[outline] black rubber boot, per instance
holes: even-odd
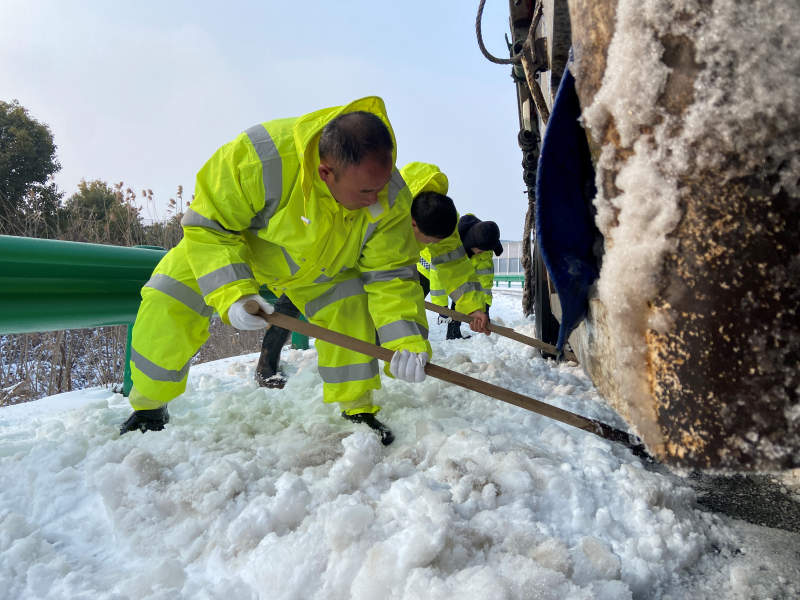
[[[395,437],[389,428],[381,422],[371,413],[360,413],[352,415],[348,415],[346,412],[342,412],[342,417],[352,422],[366,424],[378,433],[384,446],[388,446],[394,441]]]
[[[167,405],[165,404],[157,409],[147,410],[140,410],[134,411],[122,425],[120,429],[120,436],[130,431],[139,430],[144,434],[147,431],[162,431],[165,425],[169,423],[169,415]]]
[[[452,321],[448,326],[446,338],[447,340],[464,339],[469,339],[470,336],[463,336],[461,332],[461,322],[456,321]]]
[[[278,369],[281,351],[288,339],[290,331],[279,327],[270,326],[267,330],[263,339],[261,354],[256,368],[255,377],[256,382],[262,387],[282,389],[288,381],[288,377]],[[274,305],[275,312],[296,318],[301,316],[300,312],[286,295],[282,295]]]
[[[270,389],[283,389],[288,381],[288,376],[282,371],[278,370],[275,374],[265,378],[260,372],[256,372],[255,379],[259,386]]]

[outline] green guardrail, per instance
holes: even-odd
[[[127,396],[131,390],[130,365],[131,332],[141,300],[140,291],[167,250],[152,246],[125,247],[0,235],[0,334],[15,334],[120,325],[128,325],[123,395]],[[292,333],[292,348],[308,349],[308,337]],[[268,302],[275,302],[276,296],[263,285],[259,292]]]
[[[514,282],[524,283],[524,278],[525,278],[523,274],[517,275],[499,275],[495,274],[493,287],[499,287],[499,282],[507,282],[510,289],[511,283]]]

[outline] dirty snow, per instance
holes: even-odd
[[[163,433],[117,435],[118,426],[131,410],[123,397],[97,388],[0,410],[0,598],[204,599],[295,598],[623,599],[630,598],[792,598],[800,594],[800,535],[746,524],[698,510],[694,493],[678,479],[648,471],[626,449],[522,410],[435,380],[416,385],[386,379],[379,395],[383,417],[398,435],[394,445],[384,449],[369,429],[342,421],[333,406],[323,404],[315,350],[285,352],[291,379],[285,390],[261,390],[252,381],[255,356],[233,358],[192,368],[188,393],[171,403],[172,422]],[[436,363],[618,426],[623,426],[578,366],[542,360],[533,349],[493,336],[448,343],[432,315],[431,328]],[[518,298],[498,293],[492,315],[525,333],[534,325],[521,317]]]
[[[602,86],[591,105],[583,110],[583,122],[592,130],[596,143],[604,145],[597,164],[597,225],[607,241],[598,288],[599,296],[609,313],[609,329],[615,332],[619,389],[632,405],[650,386],[644,377],[646,354],[644,331],[648,328],[664,333],[672,326],[669,316],[648,308],[657,294],[664,257],[676,248],[676,240],[669,238],[682,218],[680,181],[714,171],[729,179],[751,175],[776,181],[774,193],[782,186],[794,197],[800,196],[800,13],[800,2],[783,0],[713,0],[619,0]],[[663,62],[664,40],[670,37],[689,41],[698,70],[691,102],[681,114],[672,114],[659,102],[672,70]],[[613,145],[600,141],[606,124],[613,123],[626,153],[618,153]],[[618,196],[604,196],[604,184],[615,171]],[[580,75],[580,64],[572,67]]]

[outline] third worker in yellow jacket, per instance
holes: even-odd
[[[479,281],[485,307],[485,312],[488,318],[490,307],[492,303],[492,289],[494,282],[494,255],[500,256],[503,251],[499,228],[494,221],[482,221],[472,214],[466,214],[458,220],[458,234],[463,243],[464,250]],[[431,295],[435,298],[434,294],[444,294],[444,287],[437,276],[439,269],[432,269],[431,276]],[[461,339],[460,323],[453,322],[448,325],[447,339]]]

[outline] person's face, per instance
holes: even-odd
[[[369,156],[357,166],[352,165],[336,176],[329,164],[321,163],[318,168],[321,180],[325,183],[334,199],[347,209],[354,210],[376,204],[378,200],[378,193],[386,186],[390,179],[393,171],[393,165],[391,159],[381,161]]]
[[[412,217],[412,226],[414,233],[415,238],[417,242],[423,244],[428,245],[440,242],[443,238],[437,238],[432,236],[428,236],[422,233],[419,228],[416,221]]]
[[[476,247],[472,247],[474,248],[471,248],[471,252],[476,255],[481,253],[485,251]]]

